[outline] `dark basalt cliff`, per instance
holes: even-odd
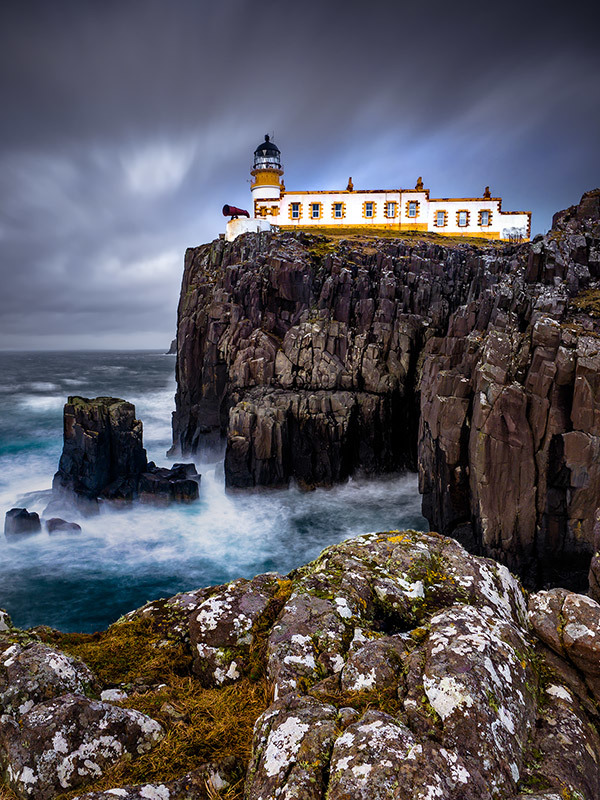
[[[520,573],[530,585],[556,581],[582,589],[593,548],[593,517],[600,495],[600,355],[600,322],[594,315],[600,268],[600,190],[585,194],[580,204],[556,215],[551,232],[530,244],[480,247],[437,240],[351,239],[342,242],[304,234],[246,235],[229,244],[219,241],[187,251],[179,310],[176,409],[173,422],[174,448],[191,454],[217,438],[226,437],[226,479],[229,487],[284,486],[292,479],[306,487],[332,484],[358,471],[373,474],[418,467],[425,515],[434,529],[458,538],[476,552],[496,557]]]

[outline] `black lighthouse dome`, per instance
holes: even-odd
[[[270,139],[267,133],[263,142],[261,142],[254,152],[254,169],[281,169],[280,149]]]

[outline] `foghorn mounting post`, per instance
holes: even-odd
[[[229,216],[233,219],[236,219],[241,216],[250,217],[249,212],[231,205],[225,204],[222,209],[223,216]]]

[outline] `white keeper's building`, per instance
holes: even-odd
[[[251,189],[255,222],[270,223],[282,229],[354,227],[403,231],[428,231],[444,235],[476,237],[514,241],[527,241],[531,236],[531,211],[508,212],[502,210],[502,198],[491,196],[488,186],[481,197],[459,198],[432,198],[419,177],[414,189],[370,190],[355,189],[351,178],[345,190],[329,191],[289,191],[285,188],[280,150],[267,134],[254,153]]]

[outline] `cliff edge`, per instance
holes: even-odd
[[[285,486],[292,480],[307,488],[341,481],[359,470],[370,475],[418,467],[425,515],[434,529],[460,539],[474,552],[496,557],[521,574],[528,585],[560,584],[583,589],[594,546],[593,519],[600,492],[600,396],[599,369],[600,189],[585,194],[579,204],[555,215],[552,231],[526,245],[456,244],[441,237],[403,239],[354,237],[344,240],[300,233],[246,235],[230,243],[218,241],[187,251],[179,310],[176,409],[173,421],[174,448],[190,454],[220,438],[226,438],[225,476],[228,487]]]

